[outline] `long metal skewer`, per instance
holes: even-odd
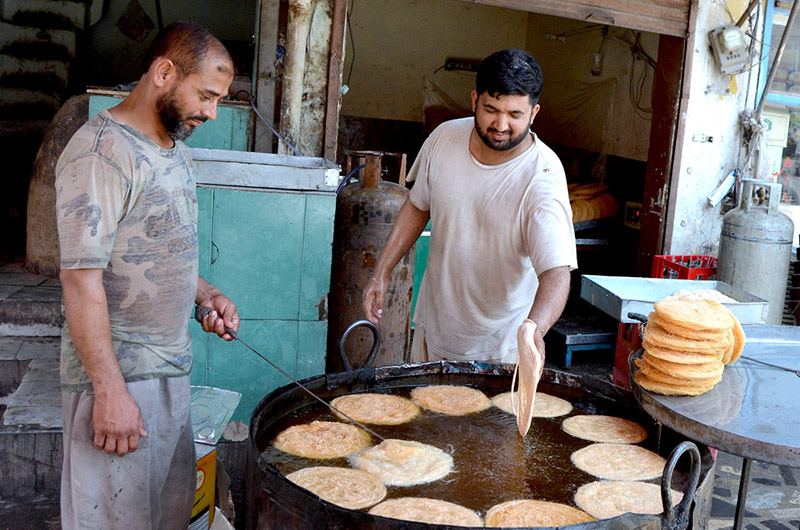
[[[334,412],[360,427],[382,441],[386,439],[381,436],[368,427],[344,413],[329,403],[322,399],[313,392],[266,357],[260,353],[244,341],[238,336],[237,332],[225,326],[225,331],[235,340],[239,341],[244,346],[264,360],[312,397],[321,403],[325,405]],[[195,319],[201,323],[203,318],[213,310],[204,306],[195,306]]]
[[[761,361],[747,356],[742,356],[739,358],[749,361],[757,363],[766,366],[786,371],[795,373],[800,378],[800,370],[797,370],[790,368]]]

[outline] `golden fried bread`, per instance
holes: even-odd
[[[698,300],[667,299],[657,302],[654,306],[655,312],[666,321],[680,327],[696,330],[719,331],[730,329],[733,325],[733,320],[729,311],[718,302],[711,300]]]
[[[565,419],[562,424],[563,430],[573,436],[590,441],[612,443],[639,443],[647,438],[647,430],[636,422],[622,418],[603,415],[577,415]]]

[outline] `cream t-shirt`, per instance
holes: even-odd
[[[452,360],[500,361],[516,358],[516,330],[530,311],[538,286],[537,275],[559,266],[577,267],[576,247],[564,169],[555,153],[533,134],[533,146],[504,164],[489,166],[480,163],[469,153],[469,140],[474,122],[472,117],[447,122],[438,127],[425,142],[409,174],[409,180],[415,181],[409,198],[418,209],[431,212],[430,250],[413,321],[424,328],[428,351],[440,357]]]

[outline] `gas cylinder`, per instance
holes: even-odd
[[[781,325],[791,255],[794,227],[791,218],[778,211],[781,194],[781,185],[774,182],[743,178],[739,206],[725,215],[723,219],[717,268],[717,279],[741,290],[767,300],[769,305],[766,325]]]
[[[401,156],[399,182],[405,182],[405,156],[371,151],[357,151],[350,154],[366,164],[360,180],[344,186],[337,198],[334,228],[331,280],[328,314],[328,339],[326,371],[330,373],[343,370],[338,351],[338,339],[351,323],[365,318],[362,301],[362,295],[394,222],[408,195],[408,190],[402,185],[381,180],[382,160],[384,156]],[[379,366],[403,364],[408,347],[414,270],[414,246],[393,269],[384,304],[382,316],[378,324],[382,344],[372,365]],[[352,332],[346,342],[344,350],[353,369],[362,366],[370,351],[373,340],[372,334],[363,327]]]

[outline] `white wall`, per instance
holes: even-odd
[[[677,185],[671,192],[675,207],[669,211],[665,231],[666,237],[665,254],[717,254],[722,223],[719,204],[716,208],[709,207],[706,198],[721,182],[730,171],[737,167],[742,137],[740,114],[747,106],[746,92],[749,74],[745,73],[733,77],[721,74],[712,55],[707,32],[716,27],[730,23],[730,18],[720,0],[712,2],[700,1],[697,19],[695,45],[689,52],[693,55],[688,102],[683,112],[685,127],[682,136],[683,147],[680,159],[675,163],[679,164]],[[752,92],[757,84],[758,69],[754,69],[750,88]],[[713,142],[698,142],[700,135],[713,137]],[[753,98],[749,97],[751,109]],[[735,10],[737,16],[742,10]]]
[[[599,26],[587,32],[564,36],[562,41],[551,37],[593,26],[582,21],[536,14],[529,14],[526,46],[541,64],[544,78],[540,124],[559,143],[646,162],[649,143],[650,115],[641,117],[635,112],[629,96],[629,84],[633,67],[635,80],[644,70],[645,74],[641,100],[641,105],[649,109],[654,70],[640,61],[633,64],[629,43],[634,43],[633,32],[622,28],[608,27],[608,34],[604,40]],[[641,33],[641,43],[649,55],[657,60],[658,34]],[[596,76],[591,73],[594,55],[599,51],[603,54],[601,74]]]
[[[355,42],[355,62],[349,84],[349,92],[343,96],[341,114],[363,117],[421,122],[423,114],[423,75],[432,73],[450,57],[481,59],[495,51],[507,48],[525,48],[527,14],[523,12],[468,3],[455,0],[351,0],[353,9],[351,19],[352,36]],[[474,74],[466,72],[447,72],[442,70],[431,77],[447,91],[469,108],[469,93],[474,87]],[[343,72],[346,83],[353,54],[348,36]]]
[[[628,46],[613,37],[632,42],[632,32],[612,27],[603,47],[603,67],[601,76],[591,76],[592,57],[599,47],[601,35],[598,30],[569,37],[563,42],[545,39],[545,34],[558,34],[587,26],[585,22],[451,0],[354,0],[351,25],[355,48],[355,62],[348,93],[343,96],[342,114],[373,118],[422,121],[423,95],[423,76],[427,74],[469,109],[469,93],[474,87],[474,73],[441,71],[431,74],[449,57],[481,58],[500,49],[516,47],[530,50],[542,65],[545,84],[538,126],[560,143],[643,161],[648,155],[650,120],[637,117],[629,100],[628,84],[632,62]],[[651,56],[657,57],[658,35],[642,33],[642,43]],[[653,73],[648,67],[641,101],[649,107]],[[580,100],[591,111],[568,114],[561,109]],[[348,37],[343,73],[346,82],[353,54]],[[640,60],[635,67],[637,74],[645,68]],[[590,83],[600,83],[603,88],[595,90]],[[570,131],[573,124],[580,130]]]

